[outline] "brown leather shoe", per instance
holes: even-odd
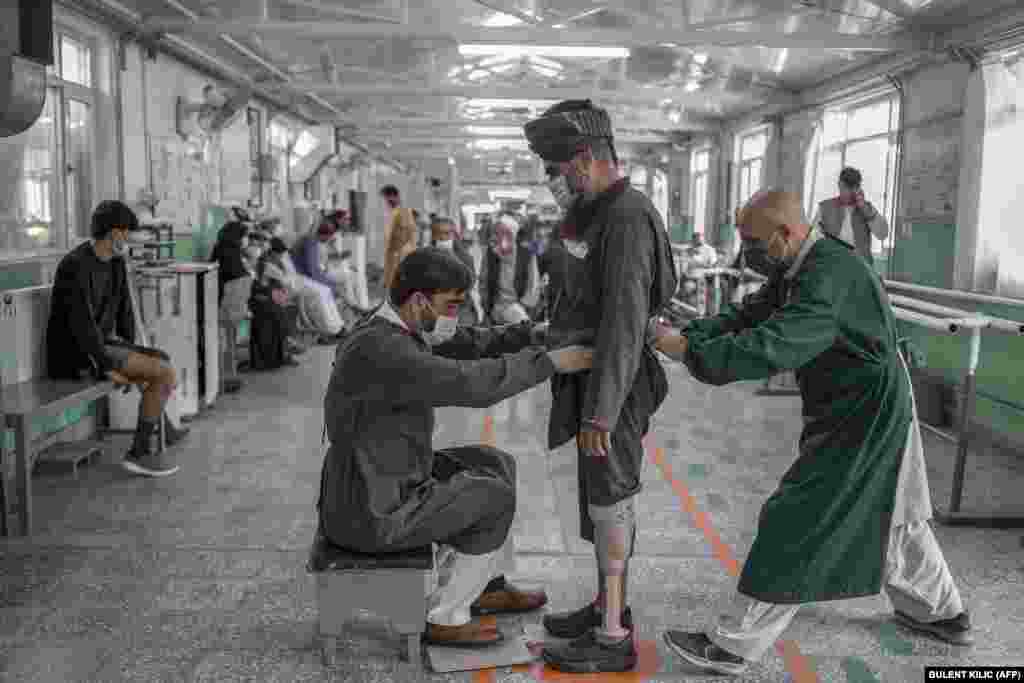
[[[506,582],[503,589],[485,592],[471,605],[471,611],[474,615],[529,612],[540,608],[547,604],[548,598],[544,591],[523,591]]]
[[[428,623],[422,640],[430,645],[469,648],[478,647],[488,647],[502,642],[504,638],[495,625],[482,623],[475,619],[464,625],[458,626],[451,626]]]

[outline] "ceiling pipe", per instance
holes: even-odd
[[[378,22],[399,24],[403,21],[398,19],[346,8],[338,5],[328,5],[312,0],[282,0],[286,3],[293,6],[306,8],[331,14],[338,17],[349,17]]]
[[[226,20],[206,19],[196,22],[168,19],[151,19],[146,26],[154,32],[183,32],[248,36],[254,33],[310,39],[344,39],[355,40],[396,39],[448,43],[639,47],[667,44],[683,47],[722,44],[733,46],[757,46],[773,48],[813,48],[817,49],[876,52],[929,50],[932,42],[921,35],[877,36],[854,35],[830,30],[812,29],[795,32],[766,29],[743,31],[717,29],[697,30],[679,30],[653,29],[640,32],[602,29],[584,30],[560,30],[541,27],[520,28],[514,27],[502,28],[462,27],[447,31],[420,25],[370,24],[355,24],[337,21],[264,21],[249,19]]]
[[[291,83],[290,75],[231,36],[224,33],[217,36],[239,53],[253,61],[283,81],[283,85],[292,93],[307,97],[332,113],[338,115],[342,114],[341,110],[317,95],[299,92]],[[204,22],[204,19],[177,0],[162,0],[165,4],[181,13],[193,22]]]
[[[458,86],[440,85],[436,86],[379,84],[372,83],[335,85],[323,83],[304,85],[306,92],[350,98],[381,97],[414,97],[420,99],[434,97],[458,97],[476,99],[550,100],[583,99],[592,99],[599,102],[616,102],[626,104],[647,104],[660,107],[665,100],[682,107],[698,107],[709,104],[707,93],[637,87],[598,92],[591,88],[558,88],[499,86]],[[777,92],[766,95],[763,101],[781,106],[796,103],[796,98],[788,93]]]

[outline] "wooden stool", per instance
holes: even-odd
[[[338,639],[343,633],[346,624],[363,611],[388,618],[396,632],[404,639],[407,659],[417,669],[422,668],[421,639],[425,627],[428,593],[432,587],[434,560],[433,548],[428,546],[397,553],[369,555],[348,550],[332,543],[319,533],[311,550],[308,570],[317,575],[318,624],[324,665],[329,666],[333,663]]]

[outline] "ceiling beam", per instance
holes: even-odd
[[[400,19],[365,12],[359,10],[349,9],[339,5],[322,3],[315,0],[283,0],[283,2],[293,6],[306,8],[332,15],[335,17],[349,17],[381,22],[398,24],[402,23]]]
[[[344,128],[354,128],[359,130],[394,129],[407,129],[428,130],[474,126],[483,127],[523,127],[528,119],[501,118],[485,120],[463,119],[415,119],[399,118],[388,118],[352,120],[339,120],[329,123]],[[690,121],[684,120],[679,123],[673,123],[665,117],[652,117],[648,119],[622,118],[616,116],[612,112],[612,118],[616,124],[616,130],[643,128],[662,130],[685,128],[689,130],[700,129],[711,131],[718,130],[719,126],[715,122],[703,121]]]
[[[870,4],[882,9],[899,18],[909,21],[913,19],[913,11],[901,0],[865,0]]]
[[[710,102],[708,93],[637,87],[605,91],[589,88],[558,88],[499,86],[438,86],[375,84],[344,84],[314,83],[302,85],[307,93],[347,98],[384,97],[388,98],[401,97],[427,98],[432,97],[458,97],[476,99],[551,100],[592,99],[599,103],[645,104],[659,106],[666,98],[681,107],[702,107]],[[764,99],[781,104],[794,101],[794,96],[786,93],[772,92]]]
[[[831,30],[813,29],[789,32],[772,29],[741,31],[720,29],[686,30],[655,29],[636,31],[598,29],[588,30],[561,30],[539,27],[482,28],[461,26],[447,31],[420,25],[372,24],[355,24],[337,21],[262,21],[258,19],[241,19],[231,20],[205,19],[193,22],[174,19],[152,19],[145,24],[151,32],[173,33],[180,32],[249,36],[255,33],[306,40],[323,39],[373,40],[392,39],[455,43],[585,46],[646,47],[660,44],[690,47],[719,44],[787,48],[880,52],[928,49],[930,42],[919,36],[873,36],[849,34]]]
[[[528,24],[538,24],[541,22],[537,18],[515,9],[509,8],[505,8],[484,0],[473,0],[478,4],[491,10],[499,13],[514,17]]]
[[[461,142],[466,143],[482,139],[489,139],[506,141],[510,143],[525,143],[525,136],[493,135],[474,135],[470,134],[454,135],[429,135],[417,136],[413,134],[399,133],[374,132],[374,133],[353,135],[353,139],[367,141],[390,142],[395,145],[404,144],[442,145]],[[668,135],[630,135],[614,137],[615,142],[625,144],[670,144],[674,141]]]

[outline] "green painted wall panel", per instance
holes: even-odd
[[[913,222],[908,224],[910,236],[897,239],[893,255],[893,278],[926,286],[951,289],[953,282],[953,277],[956,227],[952,224],[941,223]]]
[[[17,263],[19,264],[0,265],[0,291],[30,287],[41,284],[39,281],[39,266],[34,264],[26,263]]]

